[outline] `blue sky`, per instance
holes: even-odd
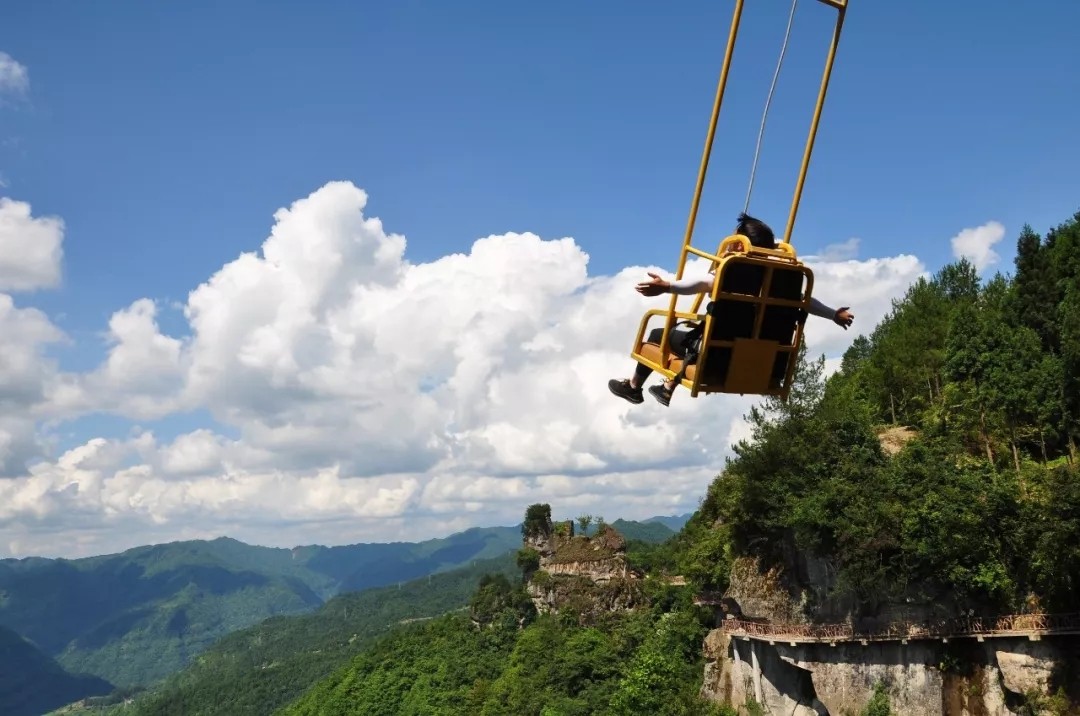
[[[257,250],[273,225],[273,212],[333,180],[349,180],[370,194],[365,211],[408,239],[407,259],[421,263],[468,249],[477,237],[528,230],[548,240],[570,235],[589,254],[589,275],[615,273],[628,264],[675,267],[730,21],[732,2],[550,2],[546,3],[326,2],[46,3],[8,2],[0,28],[0,49],[29,69],[30,91],[0,104],[0,195],[31,203],[35,216],[57,215],[65,221],[63,283],[59,288],[16,295],[18,305],[40,307],[75,343],[55,351],[64,370],[89,371],[107,354],[101,336],[112,313],[145,296],[158,301],[162,332],[180,337],[190,332],[175,304],[241,252]],[[996,269],[1010,270],[1016,235],[1026,221],[1042,232],[1080,209],[1076,117],[1080,109],[1080,4],[1073,0],[961,2],[852,0],[793,242],[803,255],[858,236],[860,258],[915,253],[931,271],[953,258],[949,238],[993,219],[1007,228]],[[787,2],[749,0],[697,228],[706,245],[728,232],[742,206],[757,129],[790,7]],[[751,211],[782,230],[835,12],[818,2],[800,0],[791,44],[769,118]],[[129,419],[89,417],[73,422],[69,440],[125,434]],[[174,435],[204,424],[229,433],[200,408],[165,418],[163,431]]]
[[[9,4],[0,33],[0,47],[31,69],[30,106],[4,109],[0,127],[18,142],[0,153],[8,194],[32,201],[36,213],[61,215],[67,224],[65,286],[34,301],[68,314],[67,326],[99,325],[116,306],[145,295],[176,300],[237,252],[255,248],[268,229],[271,211],[331,178],[352,179],[371,193],[370,210],[410,240],[410,254],[419,260],[463,249],[476,237],[514,229],[573,236],[590,252],[592,269],[601,272],[635,261],[672,265],[681,238],[726,35],[731,2],[686,2],[665,13],[653,2],[454,3],[248,2],[213,3]],[[1007,226],[1010,241],[1024,220],[1041,230],[1080,209],[1074,178],[1080,147],[1072,133],[1080,94],[1080,53],[1074,42],[1080,3],[1050,0],[1019,11],[1016,3],[869,2],[852,1],[798,225],[807,252],[827,241],[862,236],[866,253],[881,245],[907,244],[932,266],[951,258],[945,240],[962,227],[995,217]],[[756,130],[790,6],[780,2],[749,2],[701,220],[703,229],[724,230],[742,205]],[[753,210],[782,226],[821,64],[833,12],[819,3],[802,0],[766,137]]]

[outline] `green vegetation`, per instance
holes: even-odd
[[[156,714],[252,715],[268,713],[294,699],[320,679],[337,670],[370,645],[375,637],[400,628],[419,627],[433,618],[448,613],[491,628],[505,609],[516,614],[523,624],[533,608],[519,585],[519,574],[533,564],[538,565],[539,555],[533,550],[521,550],[533,557],[520,564],[520,554],[508,553],[494,560],[478,561],[475,566],[438,574],[403,584],[340,595],[312,614],[274,617],[259,624],[228,635],[158,687],[136,699],[132,706],[110,708],[109,699],[99,699],[77,714],[104,713],[137,716]]]
[[[625,538],[628,543],[634,541],[648,543],[662,543],[674,536],[676,532],[665,524],[658,522],[650,522],[646,523],[629,521],[618,519],[610,525]]]
[[[788,403],[769,400],[751,412],[752,438],[742,442],[677,541],[679,565],[698,588],[724,589],[735,557],[758,556],[769,566],[799,553],[814,555],[835,567],[837,578],[820,599],[852,598],[862,613],[871,614],[884,602],[908,599],[988,612],[1016,611],[1038,605],[1047,610],[1072,610],[1080,598],[1080,482],[1076,463],[1080,413],[1080,214],[1040,239],[1027,227],[1019,240],[1016,277],[996,276],[982,284],[971,265],[962,260],[913,285],[868,339],[857,339],[846,353],[838,373],[824,381],[822,363],[801,362],[797,382]],[[896,427],[910,428],[915,436],[893,457],[883,450],[879,434]]]
[[[697,694],[703,673],[699,647],[705,631],[684,590],[680,601],[634,612],[611,614],[602,622],[584,627],[562,615],[523,615],[511,597],[479,626],[464,616],[450,615],[395,632],[306,693],[300,700],[279,712],[284,716],[342,716],[354,714],[465,714],[481,716],[560,716],[662,714],[685,716],[719,716],[726,712],[701,700]],[[510,597],[515,591],[507,584],[495,589],[496,580],[488,580],[479,592],[496,589]]]
[[[550,505],[542,504],[533,504],[528,507],[522,525],[521,530],[522,536],[528,539],[532,538],[545,537],[551,535],[552,525]]]
[[[612,558],[616,553],[615,549],[606,545],[600,544],[579,535],[568,537],[558,543],[558,550],[551,558],[551,564],[566,564],[580,562],[598,561]]]
[[[0,714],[7,716],[36,716],[76,700],[95,695],[108,694],[114,688],[107,681],[91,676],[77,676],[67,672],[52,659],[14,632],[0,627]]]
[[[515,527],[477,528],[445,538],[418,543],[364,544],[336,547],[308,546],[291,550],[252,546],[227,538],[139,547],[120,554],[73,560],[49,559],[0,560],[0,624],[26,636],[69,671],[91,673],[122,687],[149,685],[181,668],[222,636],[272,616],[310,612],[338,592],[396,583],[509,552],[521,543]]]
[[[858,716],[891,716],[892,714],[887,687],[884,683],[879,682],[875,685],[873,695],[870,701]]]
[[[292,700],[370,645],[374,638],[393,628],[467,608],[480,580],[485,575],[505,579],[518,576],[512,553],[481,562],[477,565],[416,580],[397,586],[376,588],[337,596],[312,614],[276,617],[228,635],[195,659],[193,663],[139,699],[131,707],[115,712],[133,716],[199,715],[242,716],[261,716]]]

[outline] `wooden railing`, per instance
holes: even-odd
[[[1080,634],[1080,613],[1060,614],[1021,614],[987,618],[967,617],[918,622],[899,622],[871,630],[859,630],[850,624],[784,624],[750,621],[731,618],[724,620],[719,628],[726,633],[760,639],[803,642],[879,641],[977,636],[996,636],[1046,634]]]

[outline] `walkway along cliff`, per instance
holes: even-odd
[[[716,606],[721,624],[705,638],[706,664],[702,692],[713,701],[735,705],[760,704],[766,713],[802,716],[861,714],[879,690],[887,697],[892,714],[899,716],[1005,716],[1025,714],[1073,714],[1070,703],[1080,685],[1080,613],[1054,615],[1034,614],[1011,615],[992,620],[962,618],[888,623],[863,631],[849,623],[829,624],[787,623],[772,621],[760,611],[738,618],[725,610],[736,605],[732,600],[698,599],[698,603]],[[775,602],[775,595],[764,594],[760,603]]]

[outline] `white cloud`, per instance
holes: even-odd
[[[1005,227],[997,221],[991,221],[977,227],[964,229],[951,239],[954,257],[958,259],[963,258],[970,260],[977,270],[981,271],[999,260],[999,255],[991,248],[1005,237]]]
[[[26,461],[41,455],[43,447],[35,432],[35,421],[51,415],[51,404],[63,391],[63,384],[54,362],[45,357],[46,346],[64,341],[65,337],[40,310],[29,308],[18,308],[9,294],[0,293],[0,477],[22,474]]]
[[[109,323],[110,352],[100,368],[83,375],[31,374],[27,379],[55,414],[105,410],[138,419],[203,408],[238,435],[226,438],[209,425],[163,443],[146,431],[124,440],[95,440],[0,483],[0,542],[32,553],[55,543],[52,532],[92,526],[98,536],[71,549],[94,552],[155,540],[225,533],[265,544],[418,539],[474,524],[513,524],[530,501],[549,500],[557,511],[588,510],[615,519],[691,510],[739,436],[751,398],[678,394],[669,409],[652,401],[635,407],[609,394],[606,380],[631,374],[630,345],[644,310],[667,305],[668,298],[645,299],[632,289],[651,267],[628,267],[612,276],[589,276],[587,254],[570,238],[544,240],[530,233],[484,237],[465,252],[418,264],[406,259],[406,241],[363,213],[368,196],[352,184],[334,181],[275,214],[276,223],[260,250],[239,255],[190,292],[184,310],[191,332],[181,340],[161,333],[153,301],[143,299],[115,313]],[[814,264],[817,296],[834,307],[851,306],[858,319],[847,332],[825,320],[810,318],[806,329],[811,350],[837,356],[858,333],[868,333],[924,267],[914,256],[818,261]],[[31,356],[45,338],[23,339]]]
[[[107,339],[111,345],[106,361],[99,369],[80,378],[77,391],[71,392],[64,406],[71,412],[110,411],[141,419],[161,417],[182,408],[181,398],[184,382],[182,344],[180,340],[161,334],[156,320],[157,306],[149,299],[139,299],[125,309],[115,312],[110,319]]]
[[[27,68],[5,52],[0,51],[0,93],[23,94],[29,89],[29,74]]]
[[[847,332],[814,316],[807,318],[805,333],[808,349],[816,354],[838,355],[849,346],[855,335],[871,333],[874,327],[891,309],[891,300],[903,295],[910,284],[920,276],[926,276],[925,267],[917,257],[909,254],[901,254],[887,258],[872,258],[860,261],[850,260],[834,262],[806,262],[814,274],[813,296],[831,308],[849,307],[856,319]]]
[[[33,217],[28,203],[0,197],[0,291],[23,291],[56,286],[60,283],[64,222],[56,217]]]
[[[821,254],[803,256],[802,260],[809,262],[834,262],[850,260],[856,258],[858,254],[858,250],[861,240],[858,238],[854,237],[846,240],[840,243],[827,245]]]

